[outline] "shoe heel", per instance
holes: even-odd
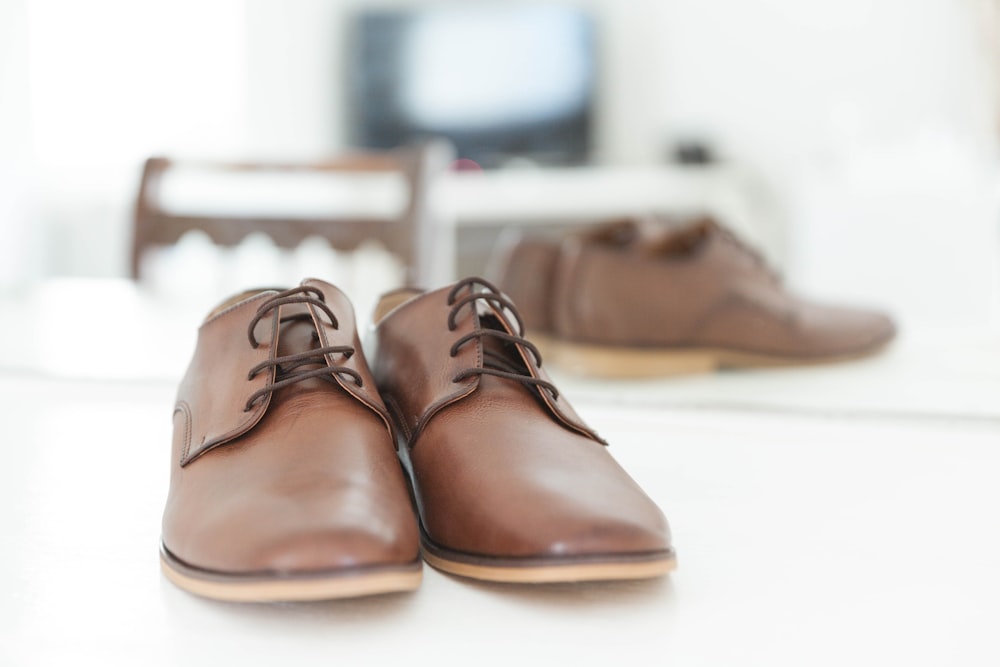
[[[687,350],[649,350],[638,348],[615,347],[565,342],[549,339],[546,344],[544,353],[554,366],[574,374],[608,378],[646,378],[704,374],[715,372],[721,366],[717,356],[713,351],[695,349]]]

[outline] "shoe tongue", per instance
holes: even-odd
[[[646,218],[630,217],[610,222],[583,234],[584,242],[593,243],[608,247],[627,248],[644,236],[649,223]]]
[[[284,356],[302,353],[320,347],[318,337],[312,324],[303,320],[284,321],[280,326],[277,356]]]
[[[493,336],[486,335],[481,337],[483,352],[483,365],[488,368],[514,373],[529,374],[522,358],[515,345]],[[480,315],[480,326],[485,329],[497,330],[506,333],[506,329],[494,314]]]
[[[280,357],[299,354],[321,347],[312,319],[305,307],[297,303],[281,307],[278,341],[276,356]],[[286,362],[278,366],[276,380],[288,377],[291,373],[311,370],[324,367],[327,362],[317,354],[315,358],[310,357],[296,361]],[[304,380],[289,387],[277,390],[279,393],[314,388],[327,384],[316,378]]]
[[[312,319],[307,308],[302,304],[289,304],[281,306],[279,315],[280,319],[277,356],[284,356],[301,353],[319,347],[319,342]]]
[[[688,256],[697,251],[716,231],[716,225],[711,219],[702,219],[678,229],[672,229],[664,231],[657,240],[650,243],[645,249],[648,254],[663,257],[683,257]]]

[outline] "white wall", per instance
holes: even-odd
[[[274,2],[270,0],[245,0],[246,30],[244,37],[247,51],[247,86],[245,104],[247,109],[248,129],[245,146],[250,152],[263,155],[311,155],[334,150],[343,144],[343,116],[341,91],[341,44],[344,14],[351,1],[299,0],[292,2]]]
[[[842,0],[835,2],[701,0],[697,2],[670,1],[663,42],[671,67],[665,79],[670,90],[664,120],[668,125],[706,127],[721,134],[734,152],[755,154],[795,163],[811,153],[822,154],[841,151],[847,142],[898,137],[937,124],[978,141],[990,142],[998,121],[995,103],[995,81],[987,70],[992,58],[978,30],[983,23],[974,3],[961,0]]]
[[[247,128],[245,120],[245,29],[242,0],[135,2],[128,0],[7,0],[0,4],[0,37],[12,37],[0,40],[3,102],[0,106],[0,159],[18,182],[14,187],[8,179],[0,187],[0,202],[6,189],[20,212],[30,208],[29,217],[0,219],[0,232],[17,242],[5,245],[15,256],[30,258],[30,264],[0,281],[0,286],[23,281],[25,276],[44,274],[122,275],[125,271],[127,222],[142,160],[154,153],[226,154],[243,149]]]
[[[26,102],[29,90],[28,83],[27,4],[22,0],[11,0],[0,4],[0,239],[0,287],[23,282],[38,275],[42,253],[39,240],[30,231],[31,213],[29,209],[34,198],[29,191],[29,178],[22,172],[30,156],[30,142],[26,129],[29,125],[30,115]]]

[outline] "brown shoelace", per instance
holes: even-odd
[[[529,351],[540,368],[542,364],[541,354],[536,346],[524,338],[524,327],[522,319],[513,303],[508,299],[489,281],[476,277],[470,277],[457,282],[449,293],[447,301],[451,308],[447,321],[449,331],[454,331],[457,327],[457,317],[462,308],[468,305],[475,310],[478,301],[490,302],[498,306],[499,316],[510,329],[517,331],[517,334],[510,334],[504,331],[488,328],[481,328],[464,335],[455,341],[450,350],[450,356],[455,357],[463,346],[472,340],[479,339],[485,336],[495,338]],[[492,366],[465,369],[454,376],[451,381],[457,382],[474,375],[489,375],[512,380],[547,390],[555,401],[559,395],[558,390],[551,382],[533,377],[525,372],[521,372],[511,361],[499,355],[486,351],[484,365],[487,360],[492,362]],[[469,293],[459,298],[459,293],[465,288],[469,288]],[[513,317],[516,328],[507,317],[507,312]],[[477,292],[477,287],[483,288]]]
[[[273,357],[255,366],[249,371],[247,379],[252,381],[259,373],[272,368],[276,370],[275,380],[252,394],[247,401],[244,411],[250,411],[255,403],[276,390],[310,378],[318,378],[336,385],[335,376],[349,376],[359,388],[362,384],[362,378],[357,372],[344,366],[328,365],[327,354],[343,354],[346,360],[356,352],[352,346],[324,346],[293,354]],[[326,303],[323,293],[315,287],[303,286],[282,291],[264,301],[259,307],[248,327],[248,339],[253,348],[259,347],[254,331],[260,320],[275,308],[285,305],[300,303],[315,306],[329,318],[329,326],[339,330],[339,321]],[[299,313],[280,318],[279,324],[294,321],[313,321],[309,313]],[[302,366],[322,364],[321,368],[298,370]],[[319,342],[318,332],[313,331],[313,340]]]

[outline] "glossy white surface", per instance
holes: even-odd
[[[102,344],[100,330],[43,344],[2,334],[4,369],[0,374],[4,462],[0,469],[0,563],[4,592],[0,600],[0,665],[99,664],[103,665],[474,664],[866,665],[996,665],[1000,660],[996,629],[1000,623],[1000,364],[995,337],[952,339],[916,336],[877,360],[827,368],[749,372],[645,383],[599,383],[560,376],[560,384],[584,417],[612,443],[612,452],[664,509],[674,529],[681,567],[666,581],[530,587],[477,584],[426,569],[423,587],[410,595],[310,604],[240,605],[201,600],[172,587],[158,572],[157,551],[160,515],[167,483],[171,409],[175,383],[193,343],[193,323],[154,306],[146,316],[130,317],[124,307],[114,342]],[[79,322],[93,305],[77,302],[61,312],[62,322]],[[31,355],[10,354],[30,341]]]

